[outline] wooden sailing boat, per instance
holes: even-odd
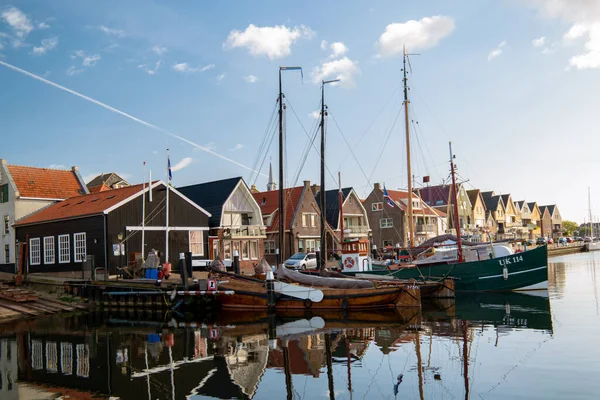
[[[600,241],[594,239],[594,226],[592,213],[591,208],[591,200],[590,189],[588,186],[588,208],[590,227],[590,241],[584,243],[584,251],[593,251],[600,250]]]
[[[288,283],[264,281],[221,272],[214,273],[219,282],[219,289],[235,291],[233,295],[224,296],[219,299],[223,308],[246,309],[272,309],[278,310],[299,309],[340,309],[345,310],[408,307],[420,307],[420,287],[411,283],[390,285],[358,280],[309,276],[287,270],[284,266],[280,265],[281,255],[285,254],[283,236],[284,231],[285,211],[283,192],[283,98],[281,76],[281,71],[300,69],[300,67],[280,67],[279,74],[279,202],[280,217],[279,222],[279,250],[277,277],[280,281],[284,278]],[[323,81],[321,125],[322,135],[322,151],[324,151],[324,85],[338,80]],[[320,270],[325,271],[324,255],[320,260]],[[322,217],[321,234],[324,238],[324,217]],[[324,166],[322,153],[322,182],[324,185]],[[277,292],[277,296],[273,299],[273,290]],[[275,288],[267,288],[273,283]],[[320,252],[326,255],[326,250]],[[324,197],[323,186],[321,192]],[[320,244],[324,246],[324,241]]]

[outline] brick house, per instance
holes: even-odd
[[[490,216],[495,222],[495,234],[497,235],[496,239],[503,239],[507,237],[506,218],[505,214],[506,210],[503,199],[500,195],[496,195],[492,190],[487,192],[481,192],[488,214],[488,222]]]
[[[541,215],[541,235],[546,238],[553,237],[552,232],[552,215],[549,210],[549,206],[539,206],[540,211]]]
[[[544,226],[542,227],[543,233],[542,231],[543,236],[557,238],[563,236],[562,217],[556,205],[547,205],[543,206],[540,206],[540,212],[543,209],[548,211],[550,223],[548,227],[548,221],[546,216],[546,230],[544,230]]]
[[[471,240],[476,241],[487,241],[488,239],[486,231],[490,229],[489,228],[486,223],[487,222],[486,213],[487,210],[483,198],[479,189],[472,190],[468,190],[467,193],[471,206],[472,211],[470,221],[475,226],[472,230]]]
[[[253,266],[259,262],[265,252],[264,243],[266,236],[266,228],[263,222],[261,210],[249,188],[241,177],[232,178],[177,188],[180,192],[204,209],[211,213],[209,220],[208,258],[214,260],[218,255],[229,267],[233,258],[234,252],[238,250],[241,271],[253,272]]]
[[[446,214],[449,228],[455,229],[454,214],[454,206],[452,185],[444,185],[430,186],[418,189],[418,194],[427,205]],[[457,184],[458,211],[460,227],[463,235],[471,235],[475,228],[475,224],[472,218],[472,205],[464,184]]]
[[[387,190],[389,196],[394,204],[392,208],[385,200],[380,183],[375,183],[373,190],[365,199],[363,203],[367,213],[372,235],[372,244],[380,248],[399,245],[403,247],[408,243],[407,211],[409,195],[408,191],[392,190]],[[419,244],[426,240],[444,233],[446,228],[446,214],[425,204],[416,193],[412,193],[413,221],[415,232],[415,244]]]
[[[523,218],[524,224],[526,223],[530,232],[530,239],[536,239],[541,236],[541,213],[539,208],[536,202],[527,202],[527,207],[530,213],[530,217],[528,220]]]
[[[11,165],[7,164],[6,160],[0,158],[0,217],[2,221],[0,241],[0,271],[9,272],[15,272],[16,248],[15,249],[16,237],[13,224],[26,217],[59,201],[76,196],[89,193],[77,167],[73,167],[69,170],[62,170]]]
[[[283,189],[285,208],[284,233],[284,250],[282,254],[282,262],[297,252],[311,252],[320,247],[320,213],[319,208],[310,185],[310,181],[304,181],[304,186]],[[276,262],[276,252],[279,241],[279,190],[269,190],[264,192],[253,193],[254,198],[259,205],[262,213],[264,225],[266,226],[265,255],[268,262],[273,266]]]
[[[128,182],[116,173],[104,173],[97,176],[88,182],[87,185],[88,188],[91,193],[130,186],[129,182]]]

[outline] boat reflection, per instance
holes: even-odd
[[[456,306],[434,305],[431,312],[402,315],[392,311],[361,313],[317,313],[304,315],[220,314],[217,319],[200,322],[165,320],[164,316],[149,318],[130,313],[112,315],[92,314],[68,318],[55,318],[21,326],[15,333],[1,328],[0,355],[0,399],[28,398],[24,391],[33,389],[49,393],[58,393],[80,399],[91,398],[133,399],[262,398],[269,394],[271,383],[278,379],[288,398],[302,397],[294,387],[298,379],[327,380],[327,397],[334,398],[344,392],[347,397],[369,395],[373,383],[386,393],[393,385],[395,394],[417,386],[419,391],[408,395],[427,399],[428,388],[441,383],[443,376],[463,371],[464,393],[469,394],[469,363],[473,361],[470,351],[473,339],[484,329],[495,329],[498,337],[519,330],[538,330],[544,334],[552,334],[552,322],[548,298],[513,294],[485,294],[456,299]],[[460,343],[460,351],[448,361],[451,365],[437,365],[432,343],[449,339]],[[366,385],[364,368],[372,361],[368,358],[388,359],[390,373],[385,377],[375,374],[372,382]],[[308,389],[303,398],[323,396]],[[402,375],[405,381],[414,379],[414,384],[402,384]],[[393,365],[390,360],[401,360]]]

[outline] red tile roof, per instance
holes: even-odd
[[[15,225],[18,226],[37,223],[41,223],[101,214],[107,209],[128,198],[142,189],[142,184],[80,196],[73,197],[63,201],[54,204],[36,213],[17,222]]]
[[[113,190],[109,186],[104,183],[103,183],[100,185],[89,187],[88,188],[89,192],[92,193],[96,193],[105,191],[109,190]]]
[[[290,229],[292,220],[298,204],[301,198],[304,186],[299,187],[284,189],[284,202],[286,205],[286,211],[285,215],[286,219],[285,224],[285,229]],[[269,191],[253,193],[255,199],[261,208],[261,212],[263,216],[271,215],[279,209],[278,198],[279,190],[275,190],[273,191]],[[271,224],[267,229],[267,231],[278,231],[279,217],[279,212],[274,217]]]
[[[408,192],[399,190],[387,190],[388,194],[393,201],[400,205],[400,210],[406,210],[407,207],[403,201],[404,200],[408,199]],[[429,207],[422,201],[424,207],[421,209],[413,209],[413,214],[416,216],[425,214],[426,215],[445,216],[446,214],[442,212]],[[419,196],[413,192],[412,197],[415,200],[419,200]]]
[[[11,165],[7,165],[8,170],[19,191],[20,196],[25,197],[51,199],[66,199],[72,197],[81,195],[83,188],[75,172],[71,170],[61,170],[21,166]]]

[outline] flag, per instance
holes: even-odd
[[[172,172],[171,167],[170,158],[168,155],[168,180],[171,181],[172,179]]]
[[[385,185],[383,190],[385,202],[391,207],[395,207],[395,205],[393,201],[389,195],[386,188],[385,189]]]

